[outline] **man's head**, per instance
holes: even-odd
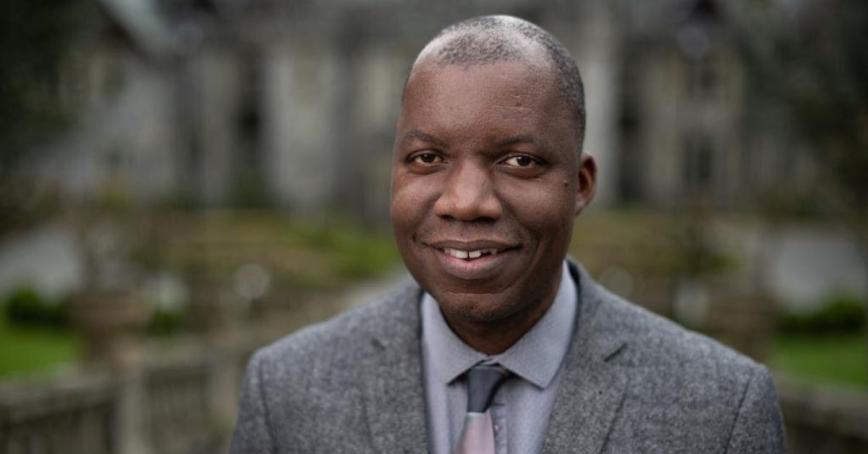
[[[593,197],[595,172],[594,160],[580,152],[584,133],[582,85],[573,59],[549,33],[530,23],[512,17],[498,16],[470,19],[447,28],[425,47],[415,62],[404,91],[394,147],[391,215],[398,246],[406,265],[418,282],[436,298],[450,326],[474,348],[498,350],[468,337],[494,332],[511,334],[516,339],[529,329],[551,304],[560,280],[560,268],[570,241],[574,218]]]
[[[584,137],[586,119],[584,105],[583,83],[575,62],[567,50],[555,37],[545,30],[527,21],[512,16],[482,16],[468,19],[446,27],[421,51],[413,68],[424,60],[430,58],[442,65],[457,65],[466,67],[510,61],[528,61],[529,56],[542,52],[542,57],[547,58],[557,80],[557,87],[563,100],[576,121],[576,131]],[[577,152],[581,152],[581,139]]]

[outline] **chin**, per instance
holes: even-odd
[[[446,318],[452,322],[460,320],[472,324],[495,324],[502,322],[506,324],[524,317],[535,318],[540,310],[548,307],[548,303],[553,299],[556,281],[552,281],[552,276],[560,276],[561,261],[544,267],[533,258],[528,256],[529,248],[514,253],[516,262],[506,267],[503,273],[477,280],[460,279],[441,269],[441,263],[433,258],[430,248],[420,248],[415,242],[409,241],[399,247],[406,266],[420,286],[436,300]]]
[[[527,298],[519,298],[508,290],[504,292],[492,293],[455,293],[447,291],[432,291],[428,292],[435,298],[448,321],[459,319],[472,324],[495,324],[509,320],[532,309],[535,305]]]

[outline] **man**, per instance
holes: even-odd
[[[575,218],[593,198],[596,173],[593,158],[581,152],[585,120],[581,78],[566,50],[548,33],[527,21],[503,16],[474,18],[446,28],[420,53],[407,80],[396,130],[392,176],[391,218],[400,254],[415,280],[383,301],[356,309],[328,322],[301,331],[257,352],[248,367],[232,452],[487,452],[491,453],[632,452],[783,452],[783,434],[772,381],[766,369],[705,337],[691,333],[610,294],[566,257]]]

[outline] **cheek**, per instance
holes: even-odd
[[[390,214],[393,226],[396,230],[411,227],[421,221],[432,206],[432,200],[436,200],[436,191],[432,185],[419,178],[413,178],[398,174],[393,178]]]
[[[554,180],[549,184],[543,184],[533,181],[518,185],[514,184],[504,185],[500,191],[501,197],[518,222],[531,231],[545,237],[558,236],[571,230],[575,209],[575,187],[566,180],[560,178]]]

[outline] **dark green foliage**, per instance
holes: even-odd
[[[73,0],[5,0],[0,7],[0,49],[4,62],[0,67],[0,151],[0,167],[12,162],[25,152],[30,142],[56,127],[63,116],[65,109],[59,93],[62,65],[74,38],[83,24],[81,2]]]
[[[865,304],[857,298],[841,295],[832,298],[818,310],[805,313],[787,313],[780,320],[781,331],[788,334],[825,334],[858,332],[866,326]]]
[[[0,233],[13,229],[32,218],[39,207],[34,207],[33,179],[17,173],[26,162],[36,159],[42,145],[49,143],[69,121],[75,108],[73,100],[79,93],[79,86],[71,82],[68,62],[73,62],[70,52],[82,32],[86,10],[92,3],[81,0],[5,0],[0,3],[0,125]]]
[[[273,201],[266,184],[259,172],[253,169],[242,169],[228,195],[229,201],[229,205],[234,208],[243,209],[266,209],[273,206]]]
[[[394,267],[397,260],[397,252],[390,240],[372,239],[368,241],[361,241],[344,245],[342,253],[338,258],[336,264],[340,275],[349,278],[365,279],[380,276]]]
[[[780,11],[764,11],[760,8],[753,12],[749,30],[742,30],[740,43],[747,66],[752,93],[757,105],[777,105],[785,108],[773,115],[789,122],[789,132],[807,143],[824,177],[824,189],[834,196],[825,198],[826,204],[847,210],[851,216],[864,219],[868,214],[868,135],[868,35],[868,3],[861,0],[800,1],[792,9],[792,14],[784,14]],[[786,188],[791,191],[800,188]]]
[[[158,307],[154,312],[151,318],[148,328],[148,333],[161,336],[171,335],[180,333],[187,328],[187,312],[180,309],[167,309]]]
[[[346,222],[335,221],[327,225],[309,225],[297,224],[290,229],[288,237],[289,241],[303,246],[312,250],[331,261],[335,274],[342,278],[352,279],[362,279],[378,277],[394,268],[398,260],[398,253],[391,236],[375,231],[371,231]]]
[[[30,287],[21,287],[7,296],[2,304],[5,316],[11,324],[20,326],[62,328],[68,327],[68,314],[65,305],[47,301]]]

